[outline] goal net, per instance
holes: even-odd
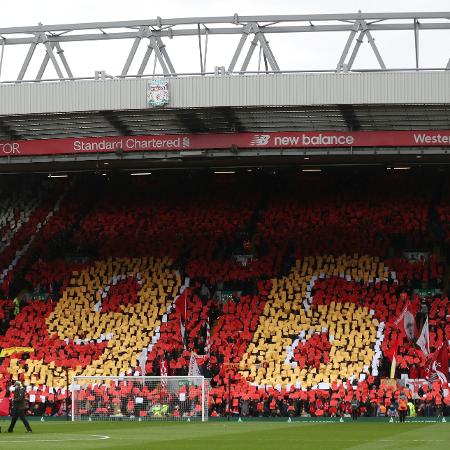
[[[209,381],[202,376],[169,376],[105,377],[97,376],[93,377],[75,376],[72,385],[72,420],[136,420],[181,421],[191,420],[206,421],[208,417],[208,403]]]

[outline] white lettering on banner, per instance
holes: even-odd
[[[350,135],[342,135],[338,136],[334,135],[329,136],[327,135],[318,134],[317,136],[312,136],[302,135],[302,141],[303,145],[308,146],[331,145],[353,145],[355,141],[354,137]]]
[[[155,138],[143,140],[132,138],[127,139],[125,143],[126,149],[133,150],[142,150],[165,149],[178,149],[183,146],[185,148],[190,146],[189,138],[184,138],[182,143],[181,137],[173,139]]]
[[[442,135],[440,134],[431,136],[426,134],[414,134],[414,137],[415,143],[428,144],[446,144],[446,145],[450,144],[450,135]]]
[[[297,136],[292,136],[290,137],[286,136],[284,137],[275,137],[274,142],[275,146],[280,146],[297,145],[301,137]]]
[[[121,148],[123,148],[123,144],[122,140],[112,141],[108,141],[102,140],[94,142],[87,142],[75,140],[73,145],[74,151],[89,151],[87,152],[96,151],[106,151],[115,150]]]
[[[18,154],[20,154],[20,144],[16,142],[2,144],[0,144],[0,152],[7,155]]]
[[[308,146],[325,146],[342,145],[346,145],[350,146],[354,144],[355,140],[354,136],[348,135],[326,135],[320,134],[311,136],[303,134],[302,136],[276,136],[274,139],[274,146],[295,146],[299,145]],[[267,145],[265,144],[255,144],[253,143],[255,139],[260,137],[262,135],[257,135],[252,142],[251,145]]]

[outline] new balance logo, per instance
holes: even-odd
[[[250,144],[252,146],[265,146],[269,143],[270,135],[260,134],[262,135],[255,135],[251,141]]]

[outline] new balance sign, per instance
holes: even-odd
[[[386,147],[450,147],[450,130],[442,131],[377,131],[343,132],[288,132],[254,133],[190,134],[130,136],[111,136],[101,137],[34,140],[0,141],[0,156],[18,157],[22,156],[64,154],[113,153],[120,149],[124,152],[184,151],[195,150],[229,150],[233,146],[243,149],[255,149],[336,148],[345,148],[356,147],[363,148]]]

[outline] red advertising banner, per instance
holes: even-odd
[[[325,148],[376,147],[421,147],[450,146],[450,129],[439,131],[370,131],[348,132],[284,132],[250,133],[194,134],[98,137],[86,138],[75,138],[40,140],[0,141],[0,156],[20,156],[43,155],[104,153],[120,151],[127,152],[156,151],[181,151],[219,149],[225,150],[235,146],[241,149],[264,149]]]

